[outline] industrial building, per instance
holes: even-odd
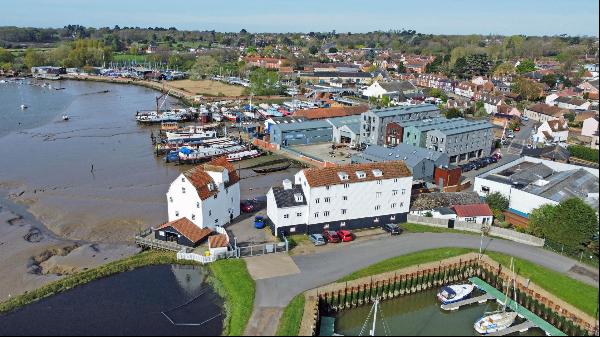
[[[332,141],[333,133],[333,127],[329,122],[322,120],[314,120],[297,123],[292,123],[272,124],[270,127],[270,143],[285,147],[288,146],[316,144],[330,142]]]

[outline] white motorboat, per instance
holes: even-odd
[[[166,138],[167,142],[176,143],[184,142],[188,142],[192,143],[209,139],[213,139],[217,137],[217,131],[213,130],[202,130],[198,129],[190,130],[186,132],[166,132]]]
[[[511,326],[514,322],[517,316],[517,312],[512,312],[500,311],[502,312],[491,313],[479,319],[474,325],[476,331],[481,334],[486,334],[495,333],[506,329]]]
[[[443,304],[448,304],[456,302],[464,299],[470,296],[473,291],[475,286],[471,284],[461,284],[455,285],[445,286],[440,289],[437,294],[438,300]]]
[[[67,115],[63,115],[62,118],[63,121],[67,121],[71,118]]]
[[[21,110],[24,110],[28,108],[28,106],[23,104],[20,106]]]
[[[227,161],[231,162],[240,161],[246,159],[254,158],[259,156],[262,154],[257,150],[246,150],[248,151],[244,151],[230,154],[227,157]]]

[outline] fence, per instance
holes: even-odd
[[[448,263],[440,262],[439,267],[428,264],[405,273],[394,273],[393,276],[371,278],[370,282],[351,282],[344,284],[334,284],[325,291],[316,295],[315,307],[308,307],[304,309],[308,322],[303,322],[303,326],[318,327],[320,315],[329,315],[333,312],[373,303],[375,299],[386,300],[401,296],[468,279],[473,276],[478,276],[497,289],[503,289],[512,282],[512,273],[508,271],[503,271],[502,266],[494,261],[484,256],[480,259],[476,258],[470,258]],[[515,291],[518,303],[535,314],[569,335],[597,335],[598,329],[597,319],[583,313],[567,304],[562,303],[544,290],[524,279],[519,277]],[[313,316],[318,312],[318,318]]]
[[[579,249],[574,248],[563,245],[563,244],[546,239],[545,241],[544,248],[552,251],[558,254],[570,257],[584,263],[598,267],[600,262],[598,256],[594,255],[591,251]]]
[[[274,253],[287,252],[288,250],[288,243],[286,238],[285,242],[269,243],[265,243],[253,245],[243,246],[237,246],[238,257],[248,257],[257,256]]]
[[[208,256],[195,253],[188,252],[187,248],[177,252],[177,260],[185,260],[194,261],[203,264],[207,264],[216,261],[220,259],[225,259],[237,257],[236,251],[229,251],[217,254],[212,254]]]
[[[545,240],[528,234],[522,233],[512,230],[494,226],[489,226],[486,234],[533,246],[543,247]],[[449,219],[443,219],[420,216],[409,214],[408,217],[408,222],[411,222],[436,227],[444,227],[448,228]],[[455,221],[454,225],[454,229],[467,231],[477,233],[481,233],[482,229],[482,225],[481,224],[458,221]]]

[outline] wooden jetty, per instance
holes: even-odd
[[[490,300],[496,299],[496,297],[492,295],[486,293],[486,294],[480,296],[469,298],[463,300],[448,304],[443,304],[441,305],[441,309],[449,311],[458,310],[460,307],[473,304],[476,303],[484,303]]]
[[[488,336],[502,336],[512,334],[518,332],[524,332],[536,326],[533,322],[529,321],[525,321],[525,322],[510,327],[501,331],[500,331],[493,333],[488,334]]]

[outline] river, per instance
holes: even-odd
[[[129,335],[200,336],[219,336],[223,328],[223,301],[206,283],[206,270],[200,267],[160,265],[147,267],[97,280],[65,292],[39,301],[6,315],[0,315],[0,335]],[[195,324],[209,321],[201,326],[174,326],[169,319],[178,324]],[[172,310],[190,301],[192,302],[180,308]],[[168,318],[160,312],[167,312]]]
[[[452,312],[446,312],[440,309],[439,304],[436,299],[436,289],[400,297],[382,302],[376,327],[376,335],[381,336],[389,335],[394,336],[480,336],[473,328],[473,324],[487,311],[496,310],[497,306],[495,302],[489,302],[485,304],[468,306]],[[359,335],[372,307],[369,305],[343,311],[336,315],[335,332],[344,335]],[[540,336],[544,335],[543,331],[536,329],[531,329],[525,333],[517,334],[524,336]],[[371,319],[364,330],[363,335],[368,335],[372,323]]]

